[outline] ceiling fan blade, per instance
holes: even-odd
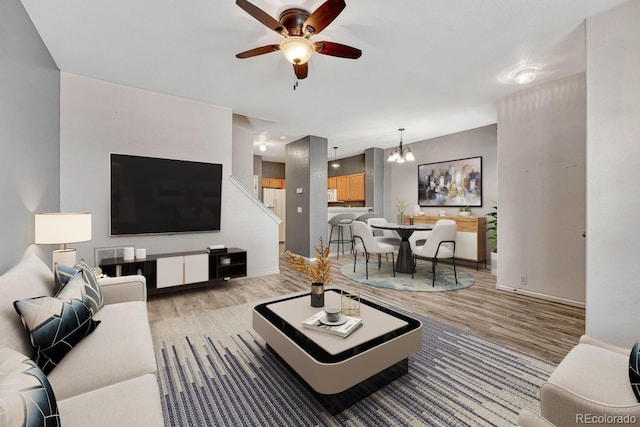
[[[316,52],[322,54],[339,57],[352,59],[356,59],[360,57],[362,53],[362,51],[358,49],[345,45],[337,43],[324,41],[314,42],[314,47]]]
[[[311,34],[318,34],[332,22],[342,11],[346,6],[345,0],[327,0],[310,15],[305,22],[304,27],[304,31]]]
[[[294,71],[298,79],[305,79],[308,75],[308,61],[307,63],[301,64],[293,64]]]
[[[250,15],[263,24],[274,31],[278,33],[283,35],[287,35],[288,33],[287,29],[277,20],[253,4],[248,1],[244,0],[236,0],[236,4]]]
[[[248,58],[280,50],[279,45],[267,45],[260,47],[256,48],[243,52],[237,54],[236,57],[241,59]]]

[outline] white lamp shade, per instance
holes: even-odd
[[[89,241],[92,239],[91,224],[91,213],[39,213],[35,215],[35,244],[63,244]]]

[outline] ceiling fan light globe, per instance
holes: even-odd
[[[313,43],[306,38],[298,36],[290,36],[281,41],[280,45],[280,49],[283,53],[286,59],[293,64],[301,65],[307,62],[311,57],[314,51]]]

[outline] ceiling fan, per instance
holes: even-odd
[[[320,6],[312,13],[300,8],[290,8],[283,11],[277,20],[247,0],[236,0],[236,4],[261,23],[284,37],[280,43],[259,47],[237,54],[236,57],[242,59],[260,55],[280,50],[293,65],[295,74],[298,79],[305,79],[308,74],[308,61],[314,52],[321,54],[352,59],[358,59],[362,54],[361,50],[341,44],[327,41],[311,42],[310,37],[318,34],[326,28],[342,11],[346,6],[345,0],[328,0]]]

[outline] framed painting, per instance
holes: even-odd
[[[421,207],[443,206],[448,207],[482,207],[482,156],[426,164],[418,165],[418,200]]]

